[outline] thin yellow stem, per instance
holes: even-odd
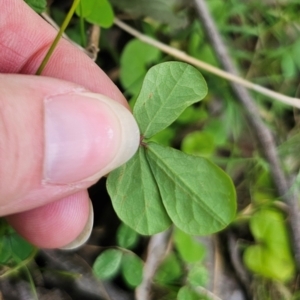
[[[67,27],[74,13],[76,8],[80,1],[81,0],[74,0],[72,5],[65,19],[64,19],[63,23],[56,36],[47,53],[38,69],[36,73],[36,75],[41,75],[41,74],[49,60],[55,49],[58,43]]]

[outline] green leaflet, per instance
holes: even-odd
[[[32,9],[38,13],[42,13],[46,8],[47,4],[47,1],[45,0],[25,0],[25,1]]]
[[[136,255],[132,253],[126,253],[123,255],[121,267],[122,273],[122,274],[127,284],[131,287],[136,287],[142,282],[143,276],[143,261]]]
[[[171,225],[171,221],[168,216],[163,205],[157,185],[148,165],[145,155],[145,149],[141,146],[138,151],[131,160],[119,168],[110,173],[107,182],[107,188],[112,201],[113,206],[120,219],[126,224],[134,229],[141,234],[150,235],[160,232],[166,229]]]
[[[214,137],[214,136],[210,134],[203,131],[193,131],[185,136],[181,144],[181,150],[186,153],[189,154],[203,156],[208,157],[212,155],[215,150]]]
[[[117,249],[109,249],[104,251],[98,256],[93,265],[93,270],[96,277],[100,279],[105,280],[112,278],[116,275],[121,265],[122,260],[123,252]]]
[[[93,24],[96,24],[102,27],[107,28],[113,25],[114,13],[109,1],[105,0],[81,0],[81,3],[77,6],[76,10],[76,14],[83,17],[84,18],[89,22]],[[81,7],[82,9],[82,16],[81,13]]]
[[[7,263],[11,257],[11,251],[10,240],[9,236],[1,236],[0,241],[0,265]]]
[[[171,252],[165,257],[159,266],[156,272],[154,279],[154,281],[159,283],[159,285],[163,285],[162,286],[174,283],[179,281],[179,279],[182,275],[182,265],[177,255],[173,252]]]
[[[158,185],[162,200],[169,216],[175,225],[185,232],[194,235],[206,235],[220,230],[227,226],[234,217],[236,208],[236,196],[234,187],[230,178],[218,167],[205,158],[188,155],[172,148],[164,147],[154,143],[149,143],[147,147],[147,158],[151,167],[152,172]]]
[[[206,249],[205,249],[204,245],[203,245],[193,237],[192,236],[185,233],[177,228],[173,231],[173,235],[174,245],[175,245],[178,252],[183,260],[188,263],[195,263],[202,260],[204,258]]]
[[[149,138],[165,128],[175,121],[184,110],[192,104],[201,100],[207,93],[207,86],[205,81],[200,72],[193,67],[185,63],[173,62],[167,62],[154,66],[149,70],[144,80],[141,91],[134,107],[133,113],[140,127],[141,133],[145,138]]]
[[[6,222],[1,219],[0,222],[0,264],[5,265],[11,263],[18,264],[22,261],[24,261],[30,257],[35,252],[35,247],[29,243],[16,233]]]
[[[160,55],[160,51],[156,48],[150,45],[146,44],[139,40],[134,39],[128,42],[122,53],[121,58],[120,80],[125,89],[132,94],[137,96],[140,91],[144,78],[147,72],[147,66],[157,61]]]
[[[129,249],[133,248],[137,244],[139,237],[138,233],[134,230],[125,224],[123,223],[121,223],[118,229],[117,234],[117,243],[120,247]]]
[[[198,286],[207,286],[210,276],[208,268],[204,264],[200,262],[201,263],[194,263],[189,269],[187,277],[187,282],[189,285],[197,287]]]

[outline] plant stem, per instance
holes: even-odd
[[[63,23],[56,36],[47,53],[38,69],[36,73],[36,75],[41,75],[41,74],[49,60],[55,49],[64,32],[68,25],[74,13],[76,8],[80,1],[81,0],[74,0],[70,9],[65,19],[64,19]]]
[[[73,45],[92,59],[93,59],[92,54],[80,45],[73,41],[64,33],[63,33],[62,37],[68,41]],[[55,28],[58,32],[60,28],[55,22],[47,13],[43,12],[41,15],[45,20],[46,21],[54,28]]]
[[[266,96],[274,99],[286,104],[300,109],[300,99],[287,96],[274,91],[253,83],[238,76],[222,70],[209,64],[190,56],[184,52],[167,45],[150,37],[145,35],[126,24],[119,19],[115,18],[114,23],[120,28],[144,42],[151,45],[172,56],[195,66],[208,72],[216,75],[227,80],[234,82],[247,88],[255,91]]]
[[[166,230],[166,231],[153,235],[150,240],[147,249],[147,258],[143,270],[143,280],[140,285],[136,288],[135,295],[137,300],[151,300],[151,290],[154,277],[159,266],[163,259],[167,255],[168,251],[167,249],[170,241],[171,234],[171,230]]]

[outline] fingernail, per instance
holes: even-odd
[[[73,93],[75,94],[57,95],[46,99],[44,104],[45,110],[45,149],[44,172],[44,179],[46,183],[61,184],[67,184],[82,181],[93,181],[98,179],[124,163],[132,157],[138,148],[140,136],[138,126],[133,116],[125,107],[113,100],[103,95],[91,93]]]
[[[93,227],[94,216],[93,207],[91,201],[90,199],[89,212],[89,216],[86,224],[83,230],[77,238],[73,241],[67,245],[59,249],[66,250],[72,250],[77,248],[83,245],[89,238],[91,234]]]

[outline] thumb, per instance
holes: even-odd
[[[137,149],[139,142],[139,131],[136,123],[131,113],[122,105],[102,95],[90,93],[75,84],[51,78],[21,75],[8,75],[0,74],[0,216],[24,211],[38,207],[72,194],[88,187],[101,177],[130,159]]]

